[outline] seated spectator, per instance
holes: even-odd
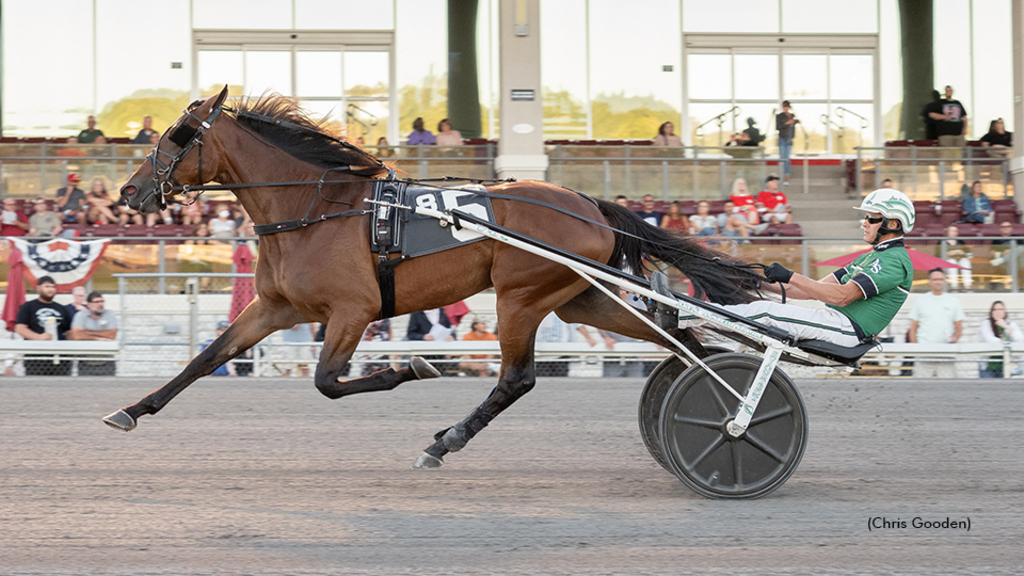
[[[1011,256],[1012,245],[1021,246],[1021,240],[1012,238],[1013,234],[1013,226],[1011,222],[1006,221],[999,224],[1000,238],[993,240],[990,252],[990,263],[997,272],[1008,275]],[[992,288],[995,289],[994,281]]]
[[[636,214],[649,224],[656,227],[660,227],[664,215],[654,209],[655,203],[653,196],[648,194],[643,197],[643,210],[636,212]]]
[[[96,225],[113,223],[119,221],[116,211],[115,202],[111,198],[102,178],[94,178],[92,188],[87,197],[87,213],[88,221]]]
[[[75,146],[75,145],[79,144],[77,137],[69,137],[66,141],[67,146],[57,151],[56,156],[61,157],[80,157],[85,156],[85,152]]]
[[[96,143],[96,138],[104,136],[102,131],[96,128],[96,121],[94,116],[90,115],[87,119],[87,123],[88,127],[80,132],[77,137],[78,143],[85,144],[91,144]]]
[[[773,174],[767,177],[765,185],[767,189],[760,192],[757,198],[757,202],[761,205],[758,209],[761,214],[761,219],[768,223],[774,223],[779,224],[784,223],[788,224],[792,222],[791,206],[785,193],[778,189],[779,177]]]
[[[111,311],[105,309],[105,301],[103,295],[97,291],[92,291],[86,299],[86,310],[77,312],[73,318],[67,336],[68,340],[116,340],[118,325],[115,314]],[[79,360],[79,375],[110,376],[115,374],[116,366],[115,362],[111,360]]]
[[[106,137],[102,134],[97,136],[93,143],[93,144],[98,145],[105,145],[108,143]]]
[[[152,136],[155,134],[158,138],[160,136],[156,131],[152,129],[152,117],[147,115],[143,120],[143,127],[133,140],[133,144],[141,145],[150,144]]]
[[[143,225],[144,221],[143,215],[139,212],[129,207],[125,204],[118,204],[118,223],[120,226],[124,226],[130,223],[138,225]]]
[[[674,134],[674,124],[671,122],[666,122],[659,126],[658,133],[653,139],[653,146],[670,147],[681,147],[683,144],[679,136]]]
[[[718,219],[714,216],[710,215],[710,203],[706,200],[700,200],[697,205],[697,214],[690,216],[689,221],[689,234],[701,236],[710,236],[718,233]]]
[[[159,144],[160,137],[160,133],[154,133],[149,136],[149,144],[156,146]]]
[[[985,343],[996,343],[1001,344],[1013,342],[1024,342],[1024,335],[1017,323],[1008,320],[1005,304],[997,300],[991,306],[987,321],[981,323],[981,340]],[[980,378],[1003,378],[1003,358],[1001,354],[992,356],[990,360],[980,371]]]
[[[23,212],[16,209],[17,205],[16,200],[9,198],[3,199],[2,218],[2,222],[0,222],[0,236],[24,236],[30,230],[29,219]]]
[[[176,195],[172,195],[165,198],[167,207],[159,212],[146,214],[146,226],[152,227],[161,222],[169,225],[174,223],[174,214],[178,213],[183,209],[180,201]]]
[[[947,239],[942,241],[946,248],[946,260],[951,263],[959,265],[963,269],[949,268],[945,270],[949,285],[951,290],[956,290],[961,279],[966,291],[971,291],[972,285],[972,264],[971,259],[973,255],[970,249],[963,240],[959,239],[959,231],[957,225],[950,225],[946,232]]]
[[[64,222],[86,224],[86,215],[84,209],[86,201],[85,192],[76,187],[80,180],[78,174],[72,173],[67,176],[67,182],[66,187],[58,190],[56,194],[55,212],[59,213],[63,217]]]
[[[746,137],[742,145],[745,146],[752,146],[757,147],[764,141],[765,136],[761,135],[758,129],[755,126],[757,121],[752,117],[748,117],[746,121],[748,128],[741,133]]]
[[[197,225],[205,219],[207,210],[207,206],[203,198],[199,196],[186,203],[182,209],[182,225]]]
[[[208,223],[200,221],[196,226],[193,232],[193,236],[198,239],[186,241],[185,244],[192,245],[205,245],[209,244],[208,240],[204,240],[203,238],[208,238],[210,235]]]
[[[748,191],[746,180],[742,178],[738,178],[733,182],[732,189],[732,194],[729,198],[733,203],[735,207],[734,212],[746,219],[749,224],[755,225],[760,222],[757,203],[753,197]]]
[[[417,117],[413,123],[413,132],[409,134],[407,142],[409,146],[416,145],[433,145],[436,143],[436,139],[430,131],[424,129],[424,122],[422,117]]]
[[[226,208],[222,208],[218,213],[217,217],[209,222],[210,236],[218,238],[231,238],[235,236],[236,225],[235,221],[231,218],[231,211]]]
[[[28,236],[37,237],[52,237],[58,235],[62,229],[62,224],[60,216],[57,213],[50,211],[45,200],[41,199],[36,199],[34,206],[34,212],[29,219],[29,229]]]
[[[481,354],[471,354],[464,358],[474,360],[470,362],[459,362],[459,368],[469,376],[493,376],[497,374],[500,365],[495,361],[496,359],[493,355]],[[487,323],[479,318],[474,318],[471,325],[471,331],[466,334],[462,339],[464,341],[496,341],[498,336],[487,331]]]
[[[972,183],[970,196],[963,200],[962,205],[963,210],[966,214],[965,221],[972,223],[990,223],[994,217],[991,208],[990,200],[982,191],[982,186],[979,180]]]
[[[1005,130],[1004,120],[1001,118],[991,121],[989,131],[979,139],[983,147],[1000,148],[1004,149],[1012,147],[1012,133]]]
[[[436,137],[436,144],[440,146],[455,146],[463,144],[463,139],[459,131],[452,129],[451,124],[447,118],[440,120],[438,127],[438,133]]]
[[[749,141],[749,135],[742,133],[732,133],[728,142],[724,145],[728,147],[745,146]]]
[[[390,146],[386,137],[380,137],[378,140],[376,145],[378,149],[377,154],[378,157],[390,157],[394,155],[394,151],[390,147]]]
[[[625,208],[629,208],[629,202],[626,196],[622,195],[618,195],[614,200],[614,203]]]
[[[882,181],[880,188],[883,189],[891,189],[894,187],[893,183],[894,182],[890,179],[887,178]]]
[[[235,222],[235,226],[236,230],[241,230],[247,223],[252,221],[244,207],[239,203],[237,202],[232,205],[232,217]]]
[[[664,215],[661,225],[662,228],[679,230],[683,231],[687,231],[689,227],[686,218],[681,213],[679,203],[678,201],[673,201],[670,205],[668,213]]]

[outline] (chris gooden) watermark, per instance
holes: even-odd
[[[883,530],[890,530],[895,529],[899,530],[911,528],[916,529],[947,530],[964,530],[969,532],[971,528],[971,521],[970,517],[964,517],[964,519],[953,519],[949,517],[942,519],[928,519],[920,517],[915,517],[908,522],[900,518],[892,519],[881,516],[877,517],[870,517],[868,520],[868,528],[870,532],[876,529]]]

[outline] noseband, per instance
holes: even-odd
[[[198,147],[198,176],[200,185],[204,182],[203,177],[202,149],[205,134],[220,114],[223,106],[216,107],[205,121],[197,117],[193,112],[196,106],[192,106],[183,112],[188,115],[182,122],[168,134],[168,139],[180,147],[180,151],[173,155],[160,149],[159,141],[147,158],[152,166],[153,178],[158,194],[159,206],[162,211],[167,207],[166,198],[183,188],[175,176],[174,172],[178,165],[190,152],[193,148]],[[199,122],[199,127],[194,127],[188,124],[189,117]],[[161,154],[170,158],[169,163],[165,163],[160,159]]]

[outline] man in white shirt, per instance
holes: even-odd
[[[941,268],[935,268],[929,272],[929,280],[930,292],[919,296],[913,305],[910,316],[911,320],[909,335],[909,342],[932,344],[958,342],[962,334],[962,326],[965,315],[958,298],[945,293],[945,274]],[[955,363],[947,361],[916,361],[914,368],[914,377],[935,378],[956,378]]]

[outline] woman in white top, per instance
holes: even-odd
[[[451,128],[451,124],[447,118],[440,120],[438,127],[438,133],[436,136],[436,146],[457,146],[463,144],[463,140],[460,132]]]
[[[221,238],[230,238],[235,236],[235,221],[230,218],[231,212],[227,209],[222,209],[218,214],[217,218],[210,221],[209,226],[210,236]]]
[[[1024,335],[1017,323],[1008,321],[1006,308],[1002,301],[994,301],[990,308],[988,320],[981,325],[981,337],[983,342],[988,343],[1019,342],[1024,341]],[[980,372],[982,378],[1003,378],[1003,368],[1002,355],[992,357],[991,361],[984,365]]]
[[[658,134],[653,138],[653,146],[672,147],[677,147],[684,146],[680,138],[680,137],[674,134],[674,126],[672,122],[665,122],[659,127]]]

